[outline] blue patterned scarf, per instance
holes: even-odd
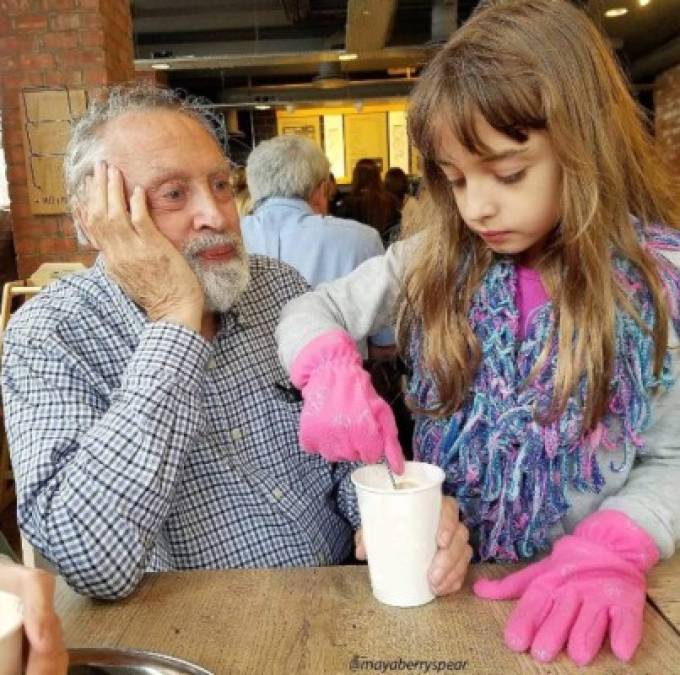
[[[417,415],[414,445],[416,459],[441,466],[446,474],[444,491],[457,499],[480,559],[516,560],[530,557],[549,546],[548,531],[570,507],[565,494],[569,485],[580,491],[600,492],[604,482],[595,455],[599,448],[625,447],[626,452],[644,450],[642,434],[650,423],[652,393],[657,387],[666,388],[672,385],[670,352],[666,354],[660,378],[653,376],[654,341],[631,317],[618,309],[616,316],[616,354],[607,415],[593,432],[583,432],[584,377],[560,417],[545,427],[535,420],[534,410],[546,411],[552,398],[558,340],[554,336],[549,359],[533,383],[524,386],[550,335],[554,320],[552,304],[547,302],[538,312],[523,342],[518,339],[519,315],[515,300],[517,280],[513,259],[505,257],[493,262],[473,299],[468,317],[482,350],[482,360],[469,393],[460,409],[443,420],[424,415]],[[645,229],[645,246],[656,262],[667,294],[673,325],[680,336],[680,273],[661,253],[659,249],[680,250],[680,232],[663,228]],[[435,381],[422,365],[420,328],[412,333],[409,349],[413,371],[408,394],[421,409],[432,408],[438,401]],[[618,281],[623,284],[646,326],[654,326],[654,310],[650,293],[639,272],[626,259],[616,256],[613,263]]]

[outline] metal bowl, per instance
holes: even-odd
[[[128,649],[106,648],[75,648],[69,650],[69,675],[214,675],[212,672],[189,662],[173,657],[150,652]]]

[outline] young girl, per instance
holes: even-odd
[[[408,398],[416,414],[415,451],[418,460],[439,464],[447,473],[445,491],[456,498],[480,560],[522,560],[550,550],[550,556],[499,582],[479,580],[474,591],[485,598],[521,598],[505,629],[506,644],[545,662],[553,659],[565,645],[572,659],[582,665],[594,659],[608,629],[613,652],[623,661],[631,658],[641,638],[646,572],[660,557],[670,557],[680,536],[680,297],[680,215],[674,190],[604,39],[581,11],[561,0],[509,0],[481,11],[459,30],[428,67],[413,94],[409,117],[411,138],[424,157],[425,185],[437,209],[419,234],[392,247],[386,256],[368,261],[352,275],[292,302],[284,311],[278,334],[281,356],[305,399],[300,434],[302,447],[331,459],[374,461],[383,453],[397,471],[402,468],[391,419],[362,372],[353,342],[398,316],[401,347],[412,367]]]

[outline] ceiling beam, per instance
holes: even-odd
[[[136,34],[141,35],[161,34],[181,31],[186,32],[223,30],[245,28],[255,30],[267,27],[285,27],[290,25],[285,13],[281,7],[258,11],[252,9],[239,11],[224,9],[207,12],[199,12],[190,7],[186,7],[155,16],[148,15],[136,16],[134,20],[134,29]]]
[[[221,55],[154,59],[135,59],[135,70],[142,71],[151,70],[154,64],[161,60],[173,70],[237,69],[242,70],[257,68],[293,65],[316,64],[326,61],[338,62],[339,50],[326,50],[313,52],[294,52],[234,54],[219,54]],[[415,67],[426,62],[431,56],[431,49],[419,46],[389,47],[375,52],[363,52],[360,61],[368,63],[377,62],[383,70],[393,66],[408,66]]]
[[[396,0],[349,0],[347,10],[346,37],[346,48],[348,52],[360,53],[368,51],[377,51],[385,47],[391,32],[397,3]]]

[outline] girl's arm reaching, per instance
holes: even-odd
[[[367,373],[362,367],[362,359],[355,342],[394,322],[405,257],[413,244],[409,241],[393,245],[385,256],[370,259],[345,278],[323,285],[288,304],[284,309],[277,333],[280,357],[294,384],[302,393],[304,403],[300,421],[300,445],[306,451],[319,454],[329,461],[361,461],[365,463],[377,462],[384,456],[396,473],[403,473],[404,462],[393,414],[388,404],[378,396]]]
[[[279,356],[285,368],[290,372],[292,364],[303,347],[319,336],[333,330],[344,330],[356,341],[393,324],[396,318],[397,302],[406,262],[418,240],[413,238],[392,245],[384,256],[375,257],[366,261],[347,276],[319,286],[313,291],[293,300],[284,307],[276,334],[279,350]]]

